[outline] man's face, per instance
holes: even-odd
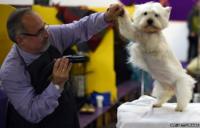
[[[22,39],[18,42],[22,49],[23,49],[28,52],[36,54],[42,52],[47,45],[48,41],[48,33],[46,29],[47,26],[42,20],[36,13],[31,13],[29,14],[25,14],[22,19],[22,22],[25,28],[26,32],[24,32],[20,34],[20,39]]]

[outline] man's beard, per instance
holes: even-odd
[[[42,50],[41,51],[41,52],[45,52],[49,47],[50,45],[50,41],[48,39],[44,41],[44,45],[45,44]]]

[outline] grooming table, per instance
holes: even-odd
[[[175,111],[176,103],[166,103],[160,108],[154,108],[152,107],[153,105],[156,101],[156,99],[149,96],[142,96],[137,100],[135,100],[131,102],[127,102],[123,104],[118,107],[117,116],[117,123],[116,127],[119,128],[200,128],[200,103],[190,103],[184,112],[177,112]]]

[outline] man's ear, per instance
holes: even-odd
[[[17,44],[22,45],[23,43],[23,39],[21,35],[16,35],[15,39]]]

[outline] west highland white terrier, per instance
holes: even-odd
[[[130,55],[129,62],[138,67],[146,71],[151,75],[153,79],[155,79],[152,95],[157,98],[157,102],[154,105],[154,107],[161,107],[163,103],[167,102],[173,95],[176,95],[177,102],[176,111],[183,111],[192,98],[193,89],[195,82],[193,78],[186,73],[181,64],[177,59],[170,48],[163,35],[161,31],[168,26],[169,18],[171,10],[171,7],[163,7],[160,3],[154,2],[150,2],[143,4],[139,5],[135,5],[135,10],[134,14],[131,19],[126,11],[125,11],[123,15],[118,18],[119,30],[121,35],[133,42],[128,45],[128,50]]]

